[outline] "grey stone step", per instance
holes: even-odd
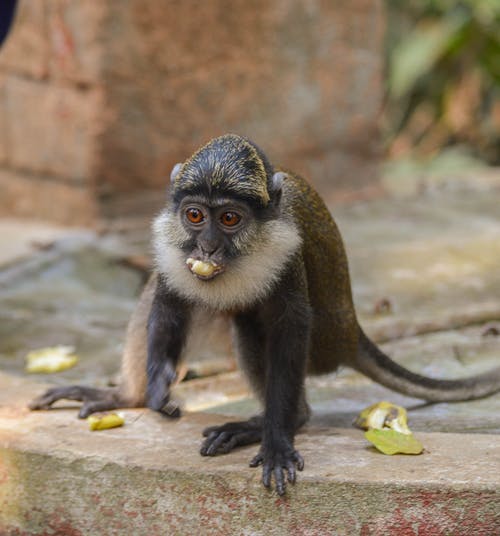
[[[125,410],[125,427],[98,432],[90,432],[85,421],[76,420],[74,408],[30,413],[24,405],[42,387],[25,379],[0,374],[0,530],[6,534],[40,534],[49,531],[61,534],[181,534],[199,533],[223,535],[242,534],[263,535],[314,534],[385,534],[411,530],[428,534],[494,534],[500,523],[500,437],[482,434],[418,433],[426,449],[421,456],[384,456],[371,448],[359,430],[311,425],[297,436],[296,445],[307,463],[295,486],[290,486],[284,499],[264,489],[260,482],[260,470],[248,468],[248,461],[256,452],[256,446],[245,447],[225,456],[202,458],[198,452],[204,426],[225,422],[225,417],[216,414],[191,413],[176,421],[170,421],[148,410]]]

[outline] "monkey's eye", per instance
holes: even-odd
[[[222,224],[228,227],[233,227],[237,225],[241,220],[241,216],[238,214],[234,212],[226,212],[222,214],[221,219]]]
[[[186,211],[186,216],[188,220],[189,221],[194,224],[199,224],[203,222],[204,220],[204,215],[199,209],[191,207],[193,208],[188,208]]]

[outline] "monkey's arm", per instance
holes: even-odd
[[[269,488],[273,474],[278,494],[284,494],[286,485],[285,472],[290,483],[294,483],[296,478],[296,468],[302,471],[304,464],[303,459],[294,448],[294,439],[295,433],[302,420],[300,413],[304,406],[304,384],[311,326],[311,311],[306,299],[305,275],[303,268],[295,267],[285,275],[276,294],[279,298],[270,301],[270,306],[263,307],[269,332],[266,339],[265,357],[264,402],[265,402],[261,449],[249,464],[253,467],[263,465],[263,484]]]
[[[190,316],[190,308],[187,303],[169,290],[162,279],[158,277],[158,282],[149,317],[148,324],[147,345],[147,403],[149,407],[157,411],[164,411],[171,416],[179,416],[178,410],[173,415],[171,410],[166,409],[170,396],[170,386],[176,378],[176,370],[186,339]]]

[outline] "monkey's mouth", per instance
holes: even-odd
[[[207,262],[191,258],[186,259],[186,264],[193,275],[194,275],[199,279],[206,281],[211,280],[224,271],[224,266],[215,263],[211,261]]]

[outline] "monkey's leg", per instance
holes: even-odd
[[[301,471],[305,465],[303,459],[294,446],[294,437],[300,421],[301,404],[304,399],[306,363],[308,354],[311,324],[311,311],[308,304],[304,281],[304,271],[295,266],[283,278],[275,299],[271,299],[264,311],[267,329],[265,355],[266,364],[265,376],[264,411],[262,440],[259,452],[250,462],[251,467],[262,465],[262,481],[265,487],[270,487],[273,477],[278,495],[284,495],[287,481],[295,484],[297,470]]]
[[[259,399],[263,399],[263,388],[265,368],[263,360],[264,345],[263,341],[264,333],[255,315],[250,313],[245,315],[238,315],[234,320],[237,337],[237,344],[239,363]],[[207,427],[202,434],[207,438],[203,443],[199,453],[204,456],[211,456],[228,453],[236,447],[261,442],[263,416],[255,416],[246,421],[230,422],[220,426]]]
[[[286,300],[279,300],[266,306],[265,310],[238,315],[235,319],[241,363],[257,394],[264,402],[265,409],[263,416],[253,418],[248,421],[232,423],[209,428],[203,432],[207,438],[201,448],[201,455],[212,455],[229,452],[234,447],[262,441],[261,449],[249,464],[254,467],[263,464],[263,484],[269,488],[273,474],[278,494],[285,493],[285,471],[289,482],[296,482],[296,469],[303,470],[303,459],[293,447],[294,433],[309,417],[309,409],[305,400],[304,379],[310,327],[310,314],[308,305],[292,291],[284,293]],[[287,285],[291,282],[288,278]]]
[[[258,319],[255,314],[249,313],[235,317],[239,363],[251,385],[257,397],[263,402],[264,396],[266,365],[264,358],[265,352],[265,333]],[[260,443],[262,439],[263,421],[263,415],[257,415],[246,421],[229,422],[219,426],[208,427],[203,431],[203,435],[207,439],[202,443],[200,454],[204,456],[212,456],[229,453],[234,448],[251,444]],[[299,405],[299,416],[296,429],[300,428],[309,418],[310,410],[306,401],[304,392],[302,392]]]
[[[265,334],[254,314],[238,315],[235,319],[235,326],[237,334],[238,353],[240,365],[258,398],[264,401],[265,371],[264,353],[265,349]],[[209,427],[203,431],[203,435],[207,439],[202,443],[200,454],[204,456],[212,456],[229,453],[234,448],[251,444],[260,443],[262,439],[263,421],[263,415],[257,415],[246,421],[229,422],[222,425]],[[297,429],[307,422],[310,415],[310,411],[303,392],[301,398]]]
[[[45,393],[30,402],[29,407],[32,410],[48,410],[54,402],[63,399],[73,400],[83,402],[78,415],[79,418],[85,418],[92,413],[99,411],[106,411],[123,407],[130,407],[126,400],[122,398],[118,389],[99,389],[82,386],[69,386],[65,387],[58,387],[47,390]]]

